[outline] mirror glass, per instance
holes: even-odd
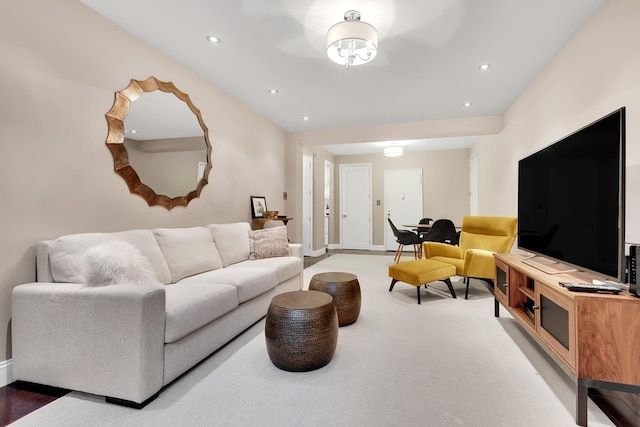
[[[170,82],[161,82],[152,77],[144,81],[133,80],[128,88],[116,93],[116,100],[112,109],[107,115],[109,126],[109,134],[107,144],[114,155],[115,169],[126,181],[131,192],[145,198],[150,206],[159,205],[170,209],[176,206],[186,206],[193,198],[198,197],[202,188],[207,182],[207,177],[210,170],[210,147],[207,128],[202,121],[199,110],[192,104],[188,96],[180,91]]]
[[[159,193],[172,198],[185,195],[196,188],[198,183],[203,177],[207,159],[206,144],[203,132],[196,117],[186,104],[173,95],[159,91],[146,93],[131,104],[129,113],[125,120],[125,136],[124,145],[128,154],[130,163],[139,175],[141,181]]]

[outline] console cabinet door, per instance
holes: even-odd
[[[575,324],[575,304],[574,300],[562,295],[546,285],[536,281],[535,284],[535,299],[537,308],[536,325],[536,332],[543,342],[547,344],[551,350],[567,363],[572,372],[576,373],[576,347]]]
[[[494,283],[494,294],[495,298],[499,300],[505,307],[509,307],[509,270],[510,272],[509,266],[496,258],[495,263],[496,273],[495,275],[496,279]]]

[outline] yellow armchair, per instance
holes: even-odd
[[[509,253],[514,243],[517,231],[517,218],[509,217],[477,216],[464,216],[462,224],[459,246],[454,246],[447,244],[435,242],[423,242],[423,257],[455,265],[457,275],[464,277],[466,284],[465,300],[468,298],[469,278],[476,278],[494,280],[495,276],[494,253]]]

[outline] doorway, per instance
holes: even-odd
[[[325,160],[324,163],[324,226],[324,238],[324,244],[325,248],[329,248],[329,240],[331,211],[333,207],[332,196],[333,174],[334,167],[332,162]]]
[[[387,218],[391,219],[396,227],[401,228],[402,224],[416,224],[423,216],[423,198],[422,169],[393,169],[395,170],[384,170],[384,213],[385,247],[387,251],[395,251],[397,247],[396,239],[388,223]],[[404,250],[413,250],[412,247],[405,247]]]
[[[313,256],[313,173],[313,167],[314,159],[313,155],[307,154],[303,154],[303,165],[302,176],[303,180],[302,221],[303,234],[302,239],[304,256]]]
[[[371,222],[372,211],[371,200],[371,164],[342,164],[340,168],[340,240],[342,249],[355,249],[370,250],[372,229]]]

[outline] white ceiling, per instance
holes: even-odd
[[[204,0],[79,0],[86,5],[227,92],[289,132],[295,132],[434,120],[499,115],[504,112],[606,0]],[[378,56],[370,63],[347,70],[327,59],[325,39],[327,28],[343,20],[344,12],[350,9],[359,10],[363,20],[378,28]],[[464,138],[397,142],[409,150],[470,147],[476,138]],[[381,151],[380,143],[370,144],[337,144],[326,148],[336,155]],[[223,41],[215,46],[204,38],[211,33]],[[484,62],[492,66],[484,72],[477,67]],[[271,87],[280,91],[275,96],[268,92]]]

